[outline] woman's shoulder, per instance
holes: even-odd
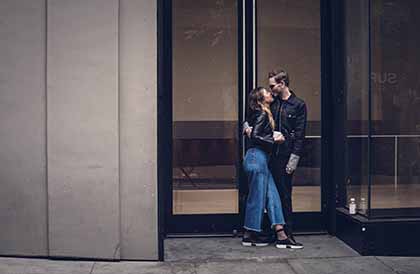
[[[264,111],[260,109],[255,109],[257,110],[253,110],[250,114],[249,120],[250,120],[252,124],[258,123],[262,123],[261,122],[268,119],[268,114]]]
[[[268,115],[267,114],[266,112],[261,109],[256,109],[252,111],[251,114],[253,117],[264,116]]]

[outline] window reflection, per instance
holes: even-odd
[[[345,16],[344,20],[345,34],[345,53],[346,57],[345,68],[345,82],[346,102],[347,106],[346,111],[347,118],[345,122],[346,136],[345,150],[346,154],[346,175],[345,177],[346,195],[344,203],[347,206],[351,198],[355,198],[357,205],[361,205],[362,201],[368,202],[368,145],[369,99],[369,26],[368,6],[369,1],[363,0],[345,0]]]
[[[219,1],[209,0],[178,0],[173,2],[173,210],[173,214],[201,214],[238,213],[238,191],[236,183],[236,167],[238,151],[237,131],[238,133],[237,26],[236,1],[230,0]]]
[[[420,81],[418,75],[418,62],[420,39],[416,34],[419,23],[420,1],[371,0],[371,15],[368,7],[369,1],[359,0],[347,0],[345,3],[346,13],[345,25],[346,65],[347,120],[346,161],[347,178],[346,182],[347,198],[354,197],[358,203],[363,199],[368,199],[368,181],[371,180],[371,217],[406,216],[419,216],[420,196],[419,164],[420,152]],[[368,152],[369,133],[367,128],[371,125],[370,148]],[[368,170],[368,159],[370,155],[372,169]],[[369,101],[369,83],[371,87],[371,101]],[[369,72],[369,60],[371,64],[371,72]],[[369,22],[371,27],[369,34]],[[371,117],[369,122],[369,110]]]
[[[420,39],[417,34],[419,23],[420,2],[411,0],[402,1],[390,0],[373,0],[371,17],[372,31],[372,53],[371,57],[372,67],[371,81],[372,87],[372,103],[373,113],[372,122],[373,134],[386,136],[385,140],[374,138],[375,149],[371,152],[374,164],[372,172],[372,212],[374,216],[403,215],[420,215],[420,210],[411,209],[420,207],[420,185],[418,164],[420,157],[419,143],[420,139],[420,81],[418,74],[420,66],[418,62]],[[390,211],[386,209],[395,209]]]

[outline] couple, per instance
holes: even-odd
[[[297,97],[289,88],[289,76],[285,70],[269,72],[268,78],[270,92],[261,86],[252,90],[249,96],[249,107],[247,120],[244,124],[244,131],[249,137],[248,147],[243,164],[248,179],[249,191],[247,200],[244,224],[245,231],[242,241],[243,246],[267,246],[271,239],[263,235],[261,227],[265,208],[271,222],[271,228],[275,230],[277,248],[288,248],[301,249],[303,245],[295,241],[292,232],[292,176],[297,167],[303,148],[307,115],[306,106],[303,100]]]

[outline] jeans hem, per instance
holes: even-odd
[[[273,223],[271,226],[271,228],[273,228],[277,225],[282,225],[283,226],[286,224],[284,223]]]
[[[257,229],[246,227],[248,226],[242,226],[247,230],[248,230],[256,232],[262,232],[262,230],[261,229]]]

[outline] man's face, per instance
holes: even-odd
[[[277,83],[274,77],[270,78],[269,79],[269,86],[270,90],[275,94],[278,95],[282,92],[284,85],[284,83],[283,82],[279,83]]]

